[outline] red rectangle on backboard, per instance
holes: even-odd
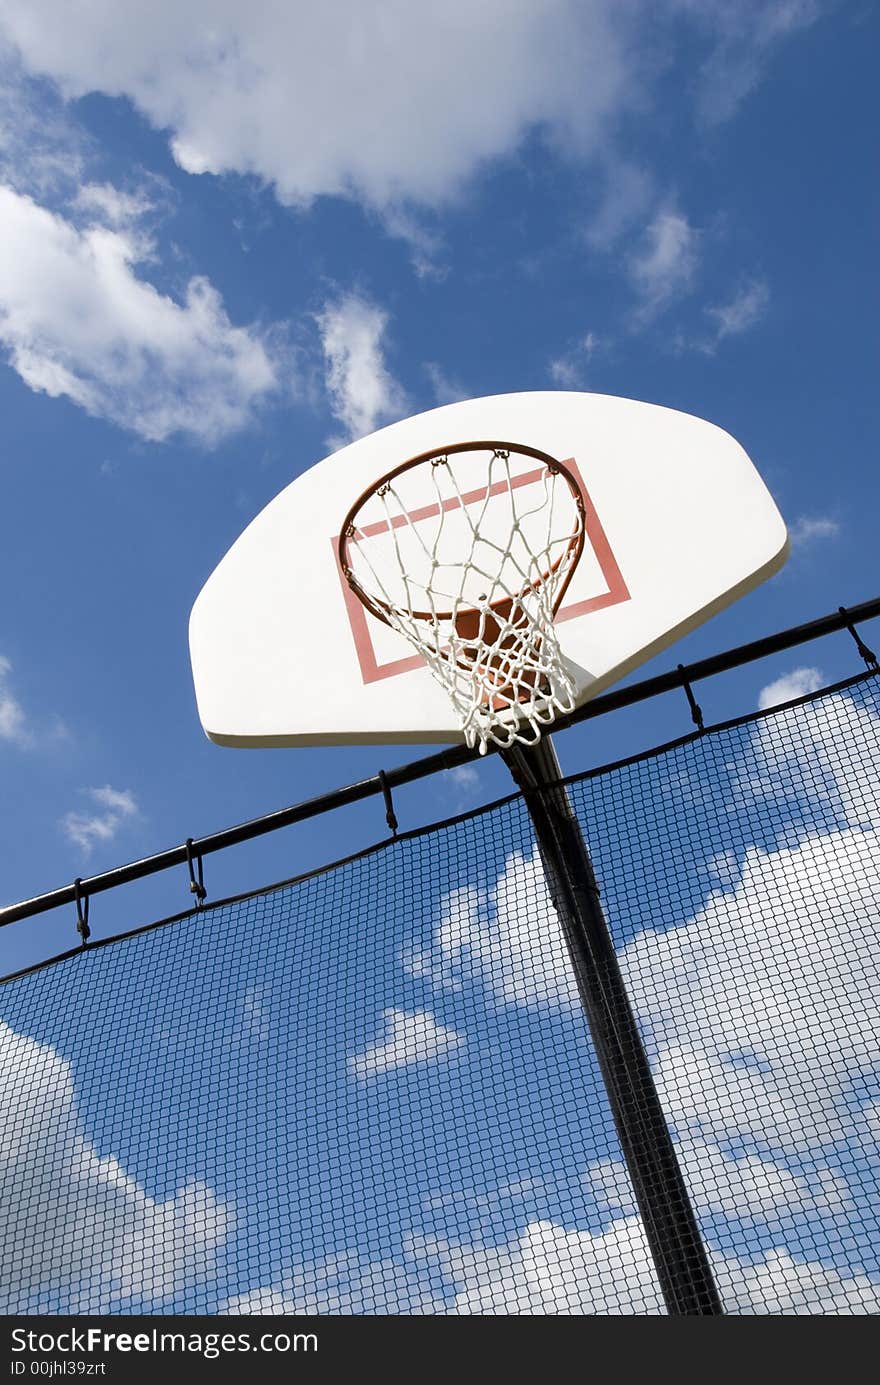
[[[564,464],[576,479],[584,499],[585,513],[585,539],[592,549],[607,589],[583,601],[565,603],[556,614],[555,621],[561,623],[631,599],[629,592],[594,505],[574,459],[568,459]],[[422,657],[416,654],[379,664],[373,644],[365,609],[345,578],[339,562],[337,535],[331,539],[335,562],[363,682],[367,684],[425,666]],[[433,517],[441,511],[438,503],[391,521],[400,525]],[[540,468],[513,478],[511,484],[514,489],[538,481],[545,471]],[[358,537],[368,538],[388,529],[387,520],[364,527]],[[487,497],[486,487],[465,494],[462,498],[465,505],[477,503]],[[502,480],[489,489],[488,494],[507,490],[507,482]],[[460,503],[457,497],[443,502],[444,508],[456,508]]]

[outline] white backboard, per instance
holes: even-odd
[[[766,487],[741,446],[722,429],[690,415],[617,397],[570,392],[539,392],[495,396],[451,404],[391,425],[336,452],[297,477],[254,519],[219,564],[196,599],[190,622],[190,647],[199,715],[208,736],[221,745],[272,746],[347,743],[462,741],[450,700],[403,637],[370,615],[350,590],[338,566],[337,543],[343,518],[356,498],[377,479],[416,454],[482,438],[535,447],[568,464],[581,483],[586,502],[586,546],[556,620],[568,667],[576,669],[579,702],[585,701],[777,571],[788,554],[786,527]],[[523,465],[522,487],[529,486],[527,458]]]

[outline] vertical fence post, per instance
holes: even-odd
[[[563,776],[550,738],[546,736],[533,748],[514,747],[500,752],[524,796],[533,825],[553,900],[560,919],[617,1130],[668,1312],[675,1315],[716,1315],[724,1312],[620,970],[614,946],[605,920],[590,856],[564,785],[551,786]]]

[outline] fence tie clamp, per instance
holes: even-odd
[[[877,656],[862,640],[854,624],[848,617],[847,608],[840,606],[839,612],[845,621],[846,627],[855,642],[858,652],[869,670],[878,670],[878,661]]]
[[[694,696],[690,683],[684,675],[684,664],[678,664],[678,671],[682,676],[682,686],[686,695],[690,709],[692,721],[701,733],[704,729],[704,721],[702,711]]]
[[[189,890],[196,898],[196,907],[200,907],[206,897],[207,892],[203,880],[203,867],[202,858],[200,854],[194,856],[193,845],[193,838],[188,838],[185,843],[186,856],[189,874]],[[197,876],[194,868],[194,859],[197,864]]]
[[[385,804],[386,812],[386,822],[393,836],[397,835],[399,825],[394,810],[391,790],[385,773],[381,768],[378,772],[378,778]]]
[[[76,907],[77,919],[76,928],[82,939],[82,947],[86,946],[91,933],[88,922],[89,912],[89,895],[82,891],[82,881],[79,877],[74,880],[74,898]]]

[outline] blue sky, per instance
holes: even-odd
[[[157,3],[135,17],[107,1],[9,0],[0,19],[0,450],[4,483],[0,551],[0,896],[11,902],[413,758],[412,748],[243,752],[207,743],[195,715],[186,638],[188,612],[204,580],[251,516],[337,440],[455,397],[558,386],[619,394],[683,409],[722,425],[742,442],[769,484],[793,534],[793,557],[783,573],[657,661],[660,669],[876,594],[876,176],[873,166],[875,12],[865,3],[776,0],[503,4],[383,4],[374,16],[343,0],[319,8]],[[302,870],[382,836],[383,813],[374,802],[205,862],[213,898]],[[775,678],[799,690],[853,671],[853,655],[844,635],[814,651],[741,671],[699,693],[709,720],[752,708]],[[559,749],[567,771],[608,760],[689,728],[683,698],[568,734]],[[399,795],[398,816],[409,827],[506,791],[503,768],[494,763]],[[98,936],[186,906],[183,873],[96,898],[91,921]],[[75,943],[72,912],[13,927],[0,940],[2,972]]]

